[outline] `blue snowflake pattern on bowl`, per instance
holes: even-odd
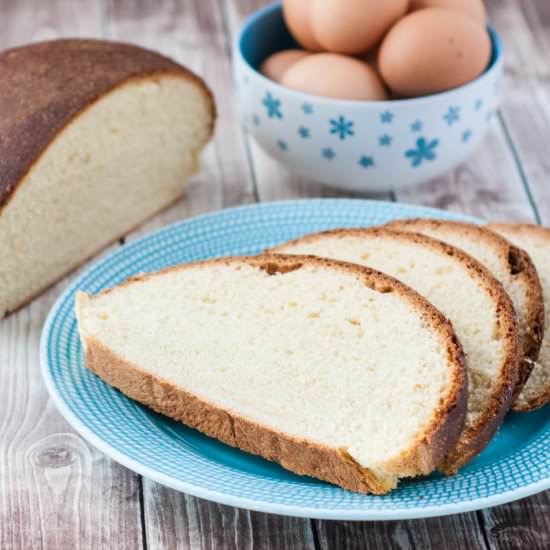
[[[267,92],[262,102],[265,107],[267,112],[267,116],[271,119],[271,118],[275,118],[282,119],[283,117],[281,110],[281,106],[282,104],[281,100],[277,99],[269,92]]]
[[[359,159],[358,163],[360,167],[367,169],[375,166],[375,162],[373,156],[364,155]]]
[[[334,119],[330,119],[330,134],[336,134],[340,140],[344,140],[348,137],[354,136],[354,121],[348,120],[343,116],[341,114],[338,118]]]
[[[447,112],[443,117],[449,126],[453,125],[456,122],[460,120],[460,107],[456,106],[450,106]]]
[[[302,139],[307,139],[311,137],[311,133],[310,129],[304,126],[302,126],[298,129],[298,133]]]
[[[422,131],[423,127],[423,123],[419,120],[417,120],[413,122],[410,127],[411,131],[416,133]]]
[[[392,143],[393,139],[390,135],[386,133],[378,138],[379,145],[383,147],[390,147]]]
[[[392,112],[388,111],[384,112],[380,114],[380,119],[383,124],[391,124],[393,121],[395,116]]]
[[[405,156],[411,160],[411,166],[416,167],[420,165],[425,161],[434,161],[437,155],[435,151],[439,144],[439,139],[434,139],[429,141],[424,137],[419,137],[416,142],[416,148],[410,149],[405,152]]]
[[[288,149],[288,144],[283,140],[280,139],[277,141],[277,145],[280,150],[284,152],[286,152]]]
[[[329,147],[325,148],[323,148],[321,152],[323,158],[330,161],[334,159],[336,155],[333,149]]]

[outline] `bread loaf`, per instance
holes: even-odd
[[[424,299],[400,282],[368,268],[316,258],[270,256],[251,258],[228,258],[181,266],[138,277],[95,296],[78,293],[76,311],[87,367],[131,398],[230,445],[274,461],[295,473],[314,476],[354,491],[382,494],[395,487],[401,477],[430,473],[455,442],[463,426],[466,403],[466,381],[461,348],[448,321]]]
[[[212,95],[202,80],[177,63],[156,53],[131,45],[103,41],[74,39],[39,43],[9,50],[0,54],[0,231],[0,317],[19,307],[108,243],[116,239],[182,195],[187,177],[197,169],[200,152],[212,133],[215,115]]]

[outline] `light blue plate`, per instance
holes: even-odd
[[[75,290],[80,289],[93,293],[119,283],[135,273],[158,270],[170,265],[217,256],[255,254],[265,248],[306,233],[342,226],[365,226],[383,223],[396,218],[426,216],[454,219],[473,219],[420,207],[390,203],[354,200],[309,200],[263,204],[222,211],[173,225],[123,247],[88,270],[56,302],[45,323],[41,341],[41,363],[44,380],[54,402],[61,413],[81,435],[116,461],[145,476],[168,486],[196,496],[235,506],[273,513],[320,518],[366,520],[413,518],[457,513],[491,506],[527,496],[550,487],[550,407],[528,414],[509,414],[504,425],[486,450],[457,476],[445,478],[438,475],[402,483],[397,490],[384,497],[359,495],[316,480],[291,474],[277,465],[226,446],[178,423],[158,415],[128,399],[85,369],[73,306]]]

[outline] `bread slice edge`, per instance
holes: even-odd
[[[523,340],[520,341],[521,351],[520,367],[518,373],[518,381],[515,389],[511,409],[521,411],[521,407],[516,400],[527,380],[539,355],[544,333],[544,304],[541,284],[535,267],[529,255],[522,249],[509,241],[501,235],[492,231],[488,227],[460,221],[425,218],[413,218],[393,221],[383,226],[398,230],[404,230],[414,232],[415,226],[426,224],[434,227],[443,226],[473,237],[484,242],[488,246],[499,250],[499,255],[508,263],[511,276],[523,286],[527,309],[525,318],[527,327]]]
[[[512,233],[526,231],[532,232],[538,235],[539,237],[548,242],[550,248],[550,229],[539,225],[522,223],[510,224],[491,223],[484,226],[489,230],[499,234],[503,234],[509,231]],[[540,389],[533,398],[524,403],[516,401],[512,407],[515,412],[529,412],[539,408],[550,402],[550,383],[540,388]],[[550,327],[545,326],[545,321],[543,316],[542,325],[543,339],[545,330],[550,330]],[[550,304],[544,304],[544,300],[542,297],[543,309],[550,306]],[[530,256],[526,250],[525,255]]]

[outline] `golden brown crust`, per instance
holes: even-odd
[[[467,386],[462,349],[448,320],[422,297],[398,281],[374,270],[356,265],[305,256],[265,256],[256,257],[224,258],[168,268],[162,272],[211,266],[216,263],[228,264],[236,262],[257,266],[271,274],[299,269],[304,265],[340,270],[352,274],[364,282],[368,287],[380,292],[397,292],[411,303],[426,322],[439,333],[448,350],[449,363],[453,366],[452,380],[447,398],[439,406],[431,423],[409,449],[388,465],[384,476],[362,467],[343,449],[335,449],[282,433],[223,409],[144,371],[115,354],[94,338],[80,332],[85,342],[87,367],[128,396],[163,414],[180,421],[228,444],[277,462],[295,473],[317,477],[353,491],[364,493],[384,494],[396,486],[399,477],[431,473],[449,448],[454,444],[463,425],[466,412]],[[106,289],[102,294],[116,292],[118,288],[143,281],[158,274],[145,274],[133,278],[114,289]],[[90,298],[80,292],[77,296],[77,313],[83,302]]]
[[[539,239],[548,244],[550,251],[550,229],[548,228],[533,224],[517,223],[519,224],[489,224],[485,226],[487,229],[506,236],[506,234],[526,234],[531,238],[534,236]],[[515,402],[512,407],[515,412],[528,412],[541,407],[550,402],[550,383],[546,386],[540,387],[536,395],[526,402]],[[544,316],[540,325],[541,336],[544,338],[544,332],[548,327],[544,327]],[[544,299],[540,298],[543,304],[543,309],[550,306],[544,303]],[[524,253],[528,256],[528,252]]]
[[[116,87],[135,79],[141,79],[170,74],[194,83],[202,90],[212,112],[212,131],[215,117],[215,108],[212,94],[204,82],[189,70],[162,55],[133,45],[99,40],[65,39],[28,45],[0,52],[0,112],[4,114],[0,119],[0,214],[20,182],[47,147],[65,126],[80,113]]]
[[[381,237],[394,239],[414,245],[424,247],[444,255],[454,257],[467,271],[476,282],[492,299],[495,305],[496,316],[500,339],[504,342],[504,359],[501,366],[501,376],[496,382],[485,409],[474,424],[464,429],[455,447],[446,456],[439,468],[443,473],[452,474],[485,448],[500,425],[511,404],[518,377],[519,359],[518,331],[515,314],[511,300],[500,283],[495,279],[489,271],[473,258],[461,250],[445,243],[420,234],[403,232],[382,227],[380,228],[366,228],[336,229],[306,236],[270,249],[269,253],[285,253],[285,249],[297,243],[310,242],[327,236],[343,238],[350,236],[369,238]]]
[[[416,218],[390,222],[385,226],[393,229],[423,233],[423,229],[441,232],[441,237],[445,242],[445,233],[451,233],[460,234],[469,239],[484,243],[486,247],[492,249],[501,259],[502,263],[506,266],[514,282],[522,286],[526,308],[525,314],[526,330],[522,339],[520,335],[521,356],[518,380],[513,396],[512,410],[517,410],[518,404],[514,402],[521,391],[531,372],[539,354],[544,332],[544,305],[542,287],[536,269],[527,253],[504,238],[482,226],[459,221]]]

